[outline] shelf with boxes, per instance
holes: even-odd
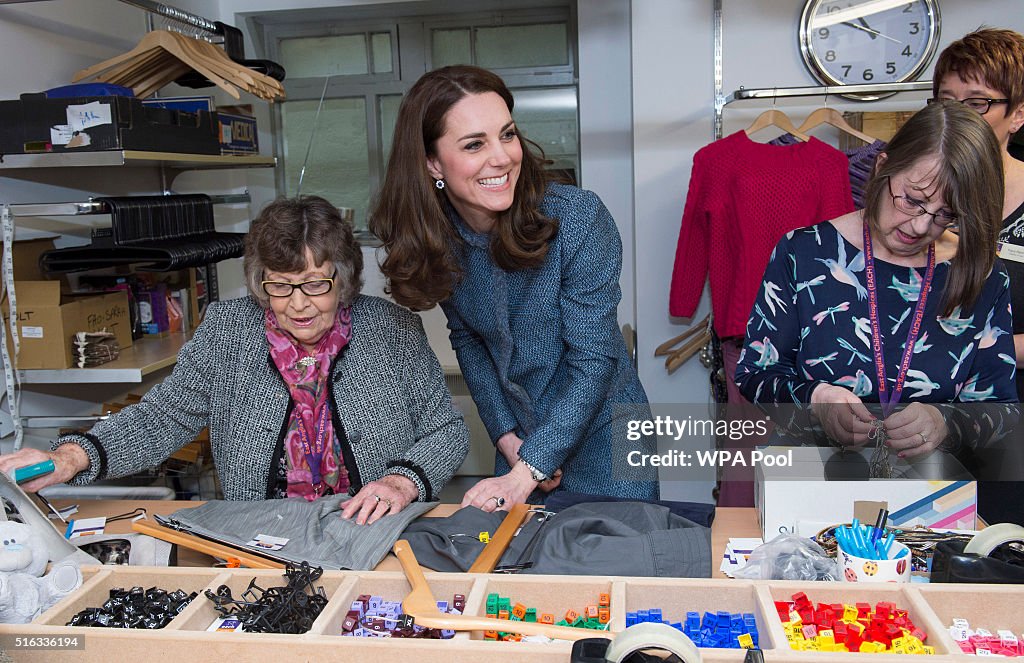
[[[126,293],[90,296],[80,300],[66,296],[67,290],[45,275],[34,281],[46,290],[48,308],[61,330],[51,338],[61,347],[41,348],[34,363],[17,360],[17,385],[143,383],[147,376],[172,366],[209,301],[217,300],[215,258],[204,258],[203,266],[187,267],[188,277],[177,287],[190,289],[191,297],[188,320],[192,323],[178,333],[165,332],[131,341]],[[82,181],[86,192],[97,187],[124,191],[141,186],[147,190],[170,191],[175,178],[184,171],[272,168],[276,165],[276,158],[256,155],[193,154],[134,150],[74,151],[0,155],[0,178],[54,184],[64,178],[89,173]],[[97,223],[80,217],[109,213],[124,199],[115,197],[75,202],[52,202],[26,203],[10,200],[3,204],[5,253],[13,255],[15,228],[28,224],[35,230],[76,227],[87,230]],[[117,334],[123,350],[116,361],[89,368],[71,368],[69,344],[74,331],[95,331],[114,316],[128,336]],[[204,256],[237,255],[240,235],[229,236],[215,233]],[[249,192],[239,193],[236,184],[222,196],[190,196],[208,199],[208,204],[249,204]],[[8,291],[15,285],[18,264],[16,255],[3,271]],[[31,293],[29,289],[13,287],[20,318]],[[211,209],[186,228],[213,229],[213,213]],[[91,228],[94,254],[106,255],[100,227]],[[21,348],[38,343],[38,329],[31,329]],[[129,212],[122,212],[121,229],[134,230]],[[134,258],[118,252],[118,264],[130,265]],[[175,246],[173,241],[159,240],[156,251]],[[113,248],[135,250],[137,246],[117,245],[116,227]],[[155,219],[171,220],[184,217],[168,213]],[[15,449],[21,445],[20,425],[16,430]],[[166,196],[149,196],[149,200],[162,204]],[[105,297],[120,297],[120,302],[99,301]],[[132,177],[120,177],[126,169],[132,170]],[[17,422],[22,421],[16,409],[11,416]],[[225,253],[229,244],[235,253]],[[61,255],[60,260],[76,259]],[[5,318],[9,307],[4,303]]]
[[[484,639],[483,632],[457,631],[451,639],[429,640],[388,637],[342,637],[353,625],[345,623],[359,597],[374,596],[384,601],[400,601],[412,589],[402,573],[327,571],[313,584],[322,587],[327,602],[303,634],[289,634],[210,631],[219,613],[203,592],[225,586],[236,599],[251,585],[264,589],[282,584],[285,577],[280,570],[120,567],[83,567],[84,585],[28,625],[0,625],[0,641],[14,634],[27,637],[76,638],[85,648],[74,653],[76,661],[102,661],[113,655],[126,660],[157,646],[165,656],[192,656],[196,646],[234,660],[315,660],[407,657],[424,663],[487,660],[546,662],[568,661],[571,643],[497,642]],[[479,574],[426,573],[426,579],[437,600],[449,600],[458,593],[465,597],[465,615],[483,615],[488,597],[495,594],[558,616],[594,602],[602,594],[610,595],[610,630],[614,633],[626,628],[627,613],[659,607],[666,622],[686,621],[686,614],[725,611],[753,615],[765,660],[781,662],[822,661],[855,661],[865,653],[792,650],[777,605],[803,593],[814,604],[843,604],[854,610],[862,606],[893,606],[925,634],[934,661],[969,661],[949,632],[951,619],[963,618],[974,624],[1020,630],[1022,622],[1011,614],[1020,592],[1003,585],[949,585],[820,583],[806,582],[570,576],[499,576]],[[79,611],[104,605],[112,588],[155,587],[171,592],[178,589],[198,596],[161,630],[66,626]],[[705,647],[700,650],[703,661],[743,661],[744,650]],[[52,660],[53,651],[18,651],[17,661]],[[905,660],[901,654],[879,653],[868,656],[878,662]]]
[[[168,172],[211,168],[264,168],[273,166],[276,160],[272,157],[244,156],[196,155],[129,151],[4,155],[0,161],[0,176],[5,171],[25,177],[28,171],[39,168],[116,168],[120,167],[159,168],[164,181]],[[54,368],[52,356],[44,365],[19,367],[20,382],[29,383],[141,382],[144,376],[172,365],[179,350],[190,335],[186,332],[145,338],[135,341],[122,342],[123,353],[115,362],[92,368]],[[22,217],[76,216],[109,212],[99,201],[64,203],[10,204],[5,206],[13,225]],[[249,203],[249,195],[210,196],[212,204]],[[55,284],[49,283],[45,294],[54,299],[51,307],[59,309],[69,305],[61,300],[59,288],[51,294]],[[110,319],[111,305],[124,312],[124,307],[113,304],[83,317]],[[17,257],[13,245],[4,247],[5,252],[10,251]],[[70,338],[70,332],[61,335]],[[37,340],[29,338],[30,344]]]

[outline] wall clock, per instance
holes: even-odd
[[[939,42],[940,16],[937,0],[807,0],[802,12],[799,28],[799,40],[802,57],[810,72],[823,84],[840,86],[914,80],[929,64]],[[889,94],[846,94],[837,90],[843,96],[863,100],[879,99]]]

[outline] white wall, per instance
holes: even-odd
[[[665,372],[662,361],[653,357],[653,350],[659,343],[682,332],[690,322],[668,317],[669,284],[679,228],[694,152],[712,140],[713,81],[712,0],[633,0],[632,5],[635,208],[638,318],[641,378],[652,402],[703,403],[708,401],[707,372],[693,359],[671,376]],[[740,88],[818,85],[803,66],[795,36],[803,0],[723,0],[723,68],[726,93]],[[985,24],[1024,32],[1024,5],[1018,0],[946,0],[941,2],[942,28],[940,47]],[[904,93],[888,100],[869,104],[830,98],[829,105],[844,110],[884,110],[921,108],[928,94]],[[747,101],[726,107],[724,135],[741,130],[771,102]],[[778,103],[797,123],[823,101],[817,98]],[[665,487],[672,496],[708,499],[706,486],[696,483]],[[706,296],[693,319],[700,320],[710,307]],[[814,132],[820,138],[835,143],[835,136]]]

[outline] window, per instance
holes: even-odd
[[[289,12],[287,23],[261,19],[269,57],[282,63],[287,71],[287,100],[276,105],[275,138],[279,158],[278,189],[287,196],[300,193],[321,195],[338,206],[353,208],[357,233],[364,242],[372,239],[366,228],[368,207],[383,178],[402,95],[424,71],[449,64],[477,64],[499,73],[516,96],[515,120],[525,136],[542,147],[553,166],[576,176],[579,167],[577,94],[575,82],[575,29],[569,4],[517,11],[450,13],[409,17],[386,15],[399,10],[386,4],[376,8],[335,8],[330,16]],[[466,8],[476,8],[483,3],[473,2]]]

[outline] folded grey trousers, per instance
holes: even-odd
[[[288,542],[281,550],[273,551],[272,555],[298,563],[303,561],[328,569],[370,570],[374,568],[390,550],[408,524],[436,506],[437,502],[413,502],[397,514],[390,514],[370,525],[357,525],[355,519],[347,520],[340,518],[341,507],[351,498],[346,495],[332,495],[309,502],[301,498],[258,501],[210,501],[198,507],[178,510],[169,516],[196,534],[214,537],[258,552],[262,550],[244,545],[258,534],[288,538]]]
[[[525,524],[502,557],[499,566],[529,561],[533,565],[520,573],[535,574],[607,575],[662,577],[711,577],[711,544],[710,529],[671,512],[667,507],[641,502],[594,502],[573,505],[552,516],[546,524],[541,525],[536,516]],[[503,519],[503,513],[485,513],[473,507],[467,507],[446,518],[422,518],[411,524],[401,538],[407,540],[422,565],[438,571],[467,571],[485,545],[472,538],[480,531],[494,532]]]

